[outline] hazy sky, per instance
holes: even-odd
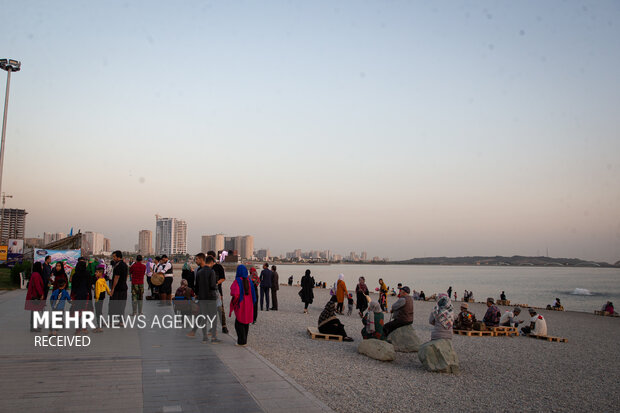
[[[12,78],[2,191],[14,196],[6,206],[27,209],[27,236],[79,228],[105,233],[114,248],[133,249],[140,229],[155,229],[155,213],[187,220],[189,251],[197,253],[203,233],[253,234],[256,248],[267,247],[277,254],[296,249],[326,249],[345,254],[352,250],[394,259],[424,256],[543,254],[616,262],[620,257],[620,2],[563,2],[459,2],[263,1],[179,2],[1,1],[0,55],[21,60],[24,68]],[[4,97],[5,72],[1,72],[0,91]]]

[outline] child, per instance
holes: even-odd
[[[64,311],[65,302],[71,302],[71,298],[69,294],[66,290],[66,281],[62,279],[57,282],[57,289],[54,290],[50,297],[50,302],[52,310],[57,311]],[[49,336],[58,334],[58,330],[50,328]]]
[[[101,322],[100,318],[102,314],[103,305],[105,297],[105,292],[111,295],[111,293],[105,278],[105,265],[98,265],[96,269],[96,274],[97,280],[95,286],[95,312],[97,328],[92,332],[99,333],[103,331],[101,327]]]
[[[352,294],[348,294],[348,311],[347,315],[350,316],[351,316],[354,304],[354,302]]]

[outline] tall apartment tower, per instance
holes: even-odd
[[[27,212],[23,209],[4,208],[2,211],[3,215],[2,216],[0,232],[0,237],[3,245],[7,245],[9,239],[24,239],[25,235],[25,228]]]
[[[252,259],[253,255],[254,247],[254,243],[253,236],[249,235],[246,235],[241,237],[240,247],[238,251],[242,259]]]
[[[142,255],[148,256],[153,255],[152,231],[148,230],[140,230],[139,234],[138,253]]]
[[[156,240],[155,247],[157,255],[167,254],[165,255],[183,254],[187,254],[187,225],[185,221],[174,218],[163,218],[156,214]]]
[[[201,241],[201,252],[205,253],[209,251],[213,251],[217,253],[220,251],[224,250],[225,244],[225,236],[222,234],[217,234],[213,235],[208,235],[202,236]]]
[[[105,247],[104,242],[105,238],[103,234],[89,231],[82,233],[82,249],[86,255],[100,255],[105,250],[104,247]]]

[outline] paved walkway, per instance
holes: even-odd
[[[221,344],[202,344],[201,332],[192,339],[185,336],[187,329],[110,329],[101,334],[90,333],[91,343],[89,347],[34,347],[35,333],[29,333],[29,313],[23,310],[25,289],[0,293],[0,386],[3,395],[0,399],[0,411],[57,412],[119,412],[289,412],[295,409],[303,409],[304,413],[327,412],[331,410],[278,369],[251,349],[236,347],[233,337],[220,333]],[[149,320],[155,315],[172,314],[171,307],[161,307],[153,302],[145,301],[144,312]],[[72,336],[74,331],[64,330],[59,334]],[[131,310],[130,298],[126,310]]]

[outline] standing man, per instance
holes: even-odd
[[[274,264],[271,269],[272,273],[272,283],[271,287],[272,301],[272,306],[271,310],[277,311],[278,309],[277,291],[279,290],[279,276],[277,272],[277,268]]]
[[[136,262],[130,267],[129,272],[131,277],[132,291],[131,289],[132,299],[132,316],[142,315],[142,311],[144,290],[144,278],[146,271],[146,266],[142,262],[143,258],[141,255],[137,255]]]
[[[121,251],[118,250],[113,252],[112,256],[114,265],[112,283],[109,314],[114,315],[123,316],[125,312],[126,301],[127,297],[127,284],[128,266],[123,260]],[[122,328],[123,324],[121,319],[120,325]]]
[[[263,298],[265,298],[266,304],[266,311],[269,311],[269,293],[271,289],[272,283],[272,273],[269,269],[268,263],[264,263],[263,268],[260,275],[260,307],[263,312]]]
[[[226,320],[222,287],[222,284],[225,280],[225,271],[222,265],[216,261],[215,263],[212,268],[216,275],[219,297],[218,305],[219,315],[221,322],[222,327],[222,331],[224,334],[228,334],[228,328],[227,330]],[[216,253],[213,251],[208,251],[206,256],[211,256],[216,260]]]
[[[44,292],[43,296],[45,297],[42,299],[46,301],[49,290],[49,282],[51,275],[52,271],[51,262],[51,256],[47,255],[45,258],[43,266],[43,273],[41,274],[43,281],[43,292]]]
[[[164,273],[165,278],[163,284],[159,288],[160,300],[160,304],[165,305],[172,305],[172,292],[173,270],[172,264],[168,259],[167,255],[162,255],[160,262],[157,268],[156,272]]]
[[[207,344],[207,327],[209,326],[210,320],[217,316],[217,299],[218,295],[217,282],[217,277],[213,269],[215,262],[214,258],[203,253],[200,253],[195,256],[195,261],[198,267],[197,273],[196,284],[198,287],[198,295],[200,312],[205,318],[205,325],[203,329],[203,344]],[[217,318],[210,324],[211,342],[216,343],[221,342],[217,337]]]

